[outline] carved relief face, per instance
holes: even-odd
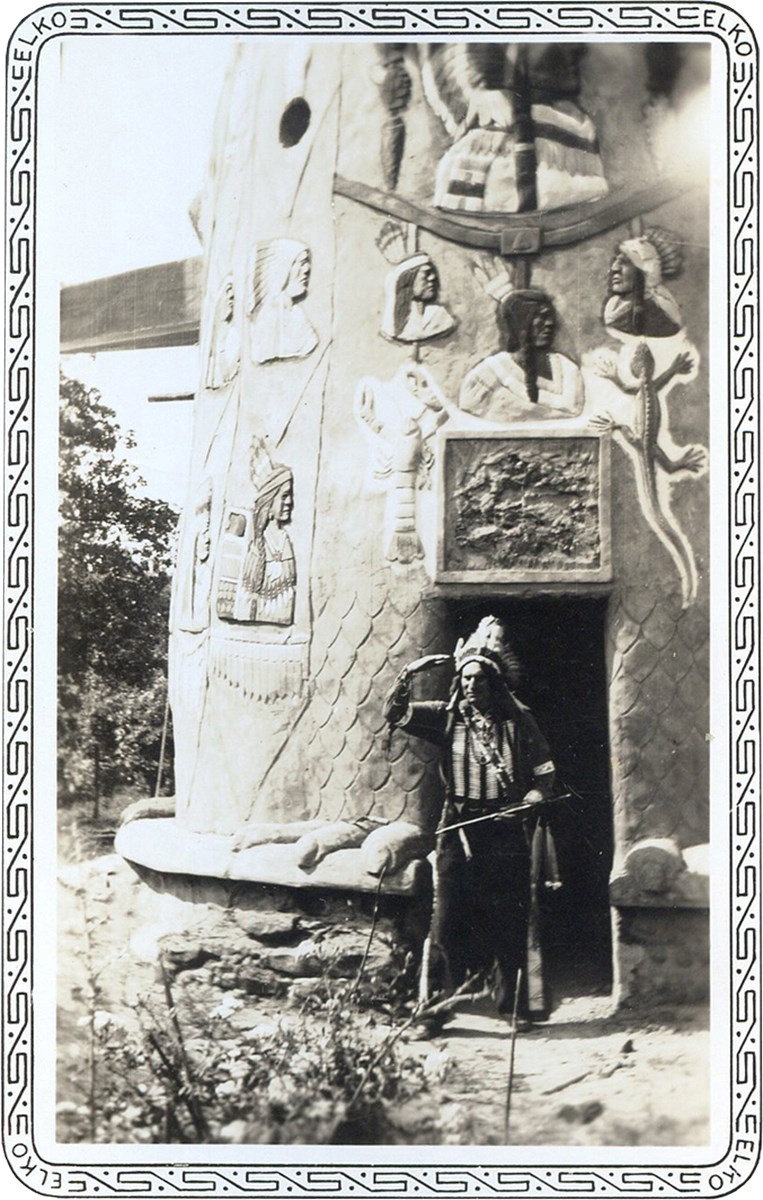
[[[293,482],[285,484],[275,502],[273,510],[273,516],[279,526],[283,526],[290,523],[293,511],[294,502],[293,489]]]
[[[553,342],[556,326],[556,315],[551,305],[543,304],[539,305],[530,322],[530,339],[535,348],[547,349]]]
[[[428,303],[432,303],[436,301],[439,295],[439,277],[434,264],[430,262],[422,265],[415,274],[412,285],[412,299]]]
[[[610,266],[608,274],[608,283],[610,294],[615,295],[627,295],[634,291],[636,283],[636,269],[628,257],[622,251],[617,251]]]
[[[228,281],[225,286],[221,306],[221,317],[224,322],[229,323],[233,320],[235,301],[234,290],[232,281]]]
[[[295,301],[302,299],[307,295],[311,274],[311,255],[309,250],[305,250],[296,258],[290,270],[285,289],[287,296]]]
[[[486,712],[492,705],[492,691],[491,682],[484,668],[478,662],[468,662],[461,671],[461,687],[464,698],[480,712]]]

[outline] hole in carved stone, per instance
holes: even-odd
[[[297,144],[303,137],[309,126],[311,118],[311,111],[309,105],[301,96],[289,102],[282,114],[279,129],[279,140],[284,147],[289,148]]]

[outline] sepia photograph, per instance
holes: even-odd
[[[52,5],[23,13],[7,44],[5,513],[4,1150],[12,1177],[39,1195],[723,1196],[747,1184],[760,1155],[758,781],[757,42],[746,17],[722,4],[152,5]]]

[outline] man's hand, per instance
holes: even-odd
[[[524,796],[523,801],[524,804],[540,804],[544,803],[546,798],[541,790],[537,788],[533,788]]]
[[[540,805],[544,803],[546,798],[540,789],[534,788],[526,793],[519,805],[514,806],[498,812],[495,815],[495,819],[504,822],[511,822],[516,820],[519,815],[527,817],[527,813],[523,811],[523,806],[527,806]]]

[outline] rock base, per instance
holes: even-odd
[[[704,1002],[709,998],[710,976],[709,915],[707,909],[675,908],[669,909],[653,907],[627,908],[615,909],[616,943],[617,947],[615,999],[619,1007],[638,1009],[652,1008],[662,1004],[687,1004]]]

